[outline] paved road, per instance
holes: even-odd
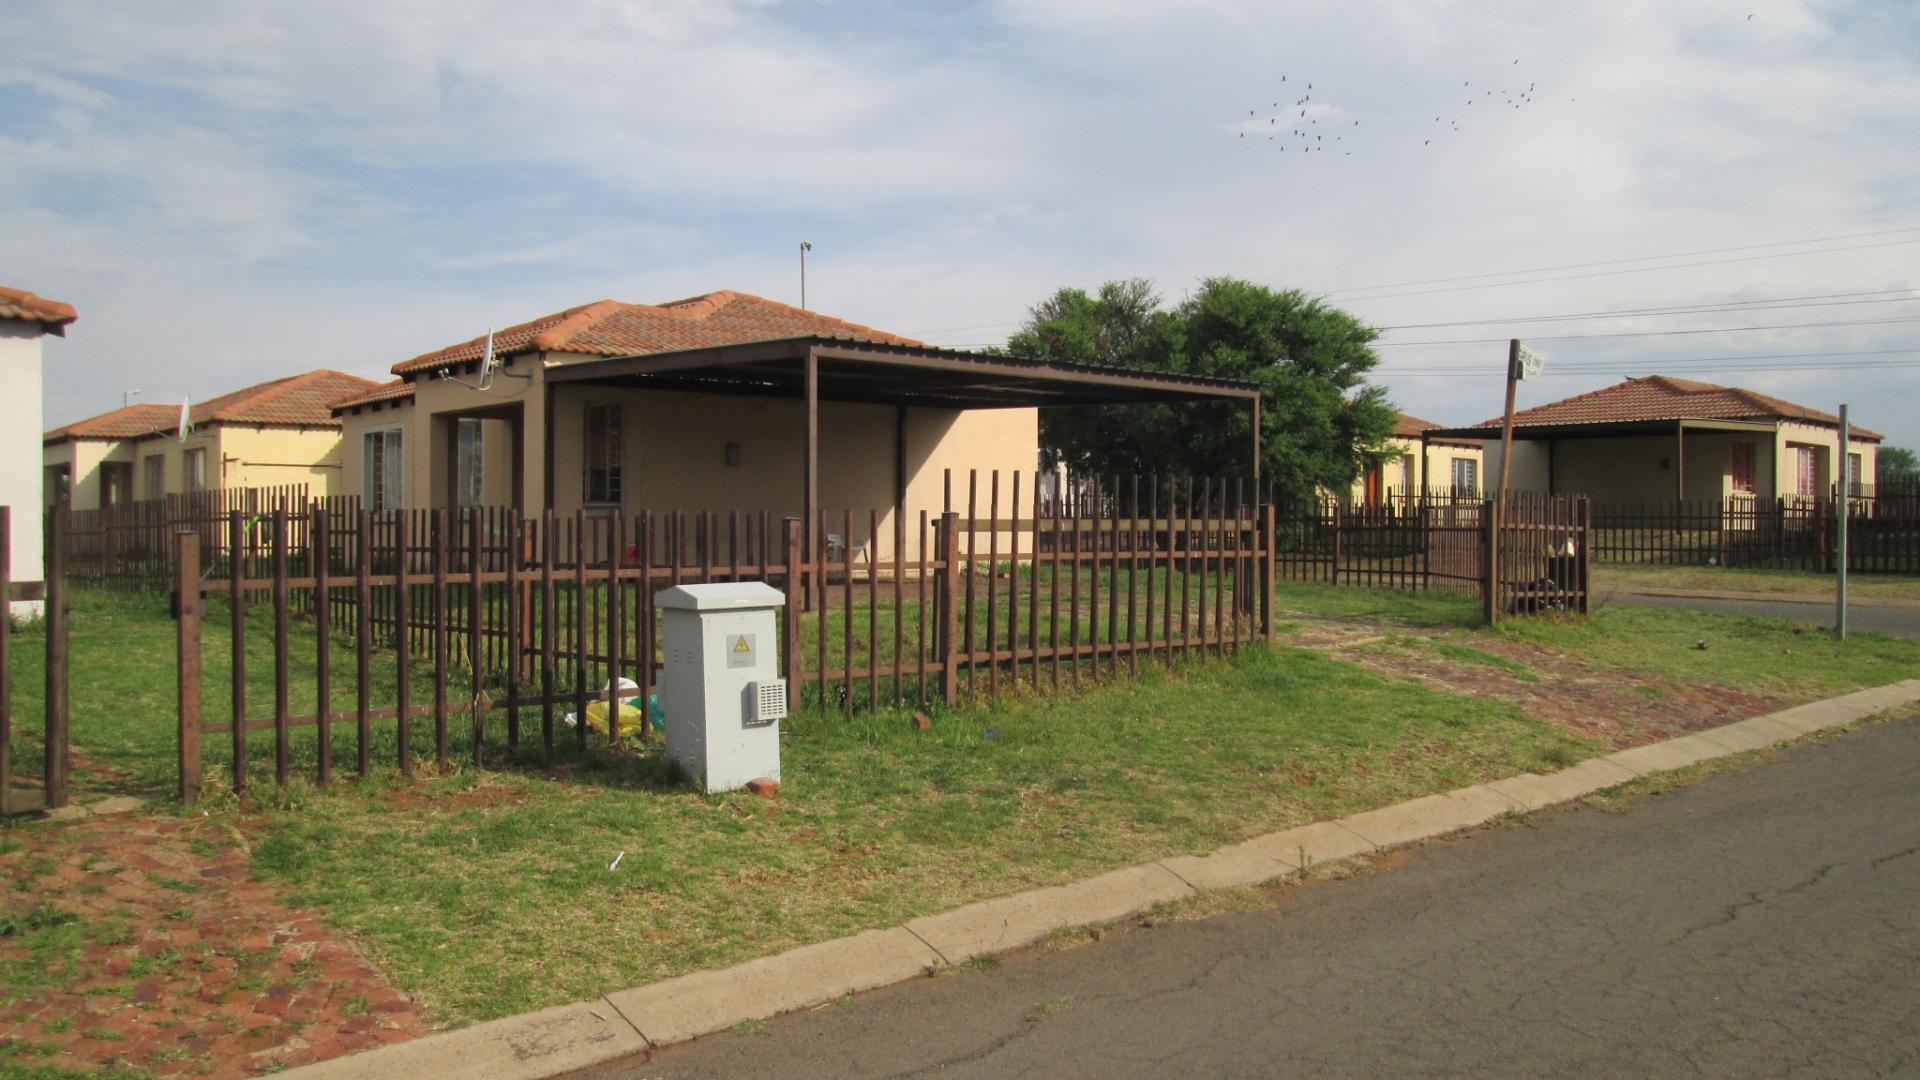
[[[1808,622],[1830,629],[1833,624],[1834,607],[1831,600],[1815,603],[1766,600],[1734,600],[1619,593],[1607,594],[1602,591],[1597,594],[1602,602],[1664,607],[1730,614],[1752,615]],[[1920,639],[1920,609],[1850,605],[1848,629],[1867,631]]]
[[[1920,1074],[1920,718],[1880,726],[1789,752],[1783,760],[1719,774],[1671,794],[1640,798],[1627,813],[1570,808],[1415,850],[1395,868],[1284,892],[1276,909],[1120,932],[1074,951],[1024,953],[995,968],[927,979],[588,1073],[584,1077],[954,1077],[1511,1076],[1860,1076]]]

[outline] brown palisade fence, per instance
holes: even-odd
[[[1592,515],[1586,499],[1511,493],[1502,516],[1494,499],[1459,495],[1393,496],[1372,505],[1350,505],[1327,499],[1275,515],[1275,573],[1281,580],[1417,592],[1436,588],[1477,594],[1489,622],[1503,615],[1559,610],[1585,613],[1588,609]]]
[[[482,760],[490,750],[615,744],[652,729],[663,656],[655,593],[685,583],[762,580],[786,592],[780,648],[795,707],[844,712],[940,702],[953,706],[1135,673],[1141,663],[1228,652],[1272,634],[1273,519],[1244,482],[1129,478],[1067,488],[1035,473],[967,473],[959,493],[949,473],[944,512],[823,511],[812,524],[759,512],[578,513],[527,517],[507,507],[373,513],[338,501],[225,516],[176,528],[170,563],[180,616],[180,795],[194,798],[204,769],[204,739],[226,742],[232,787],[247,787],[257,734],[270,733],[274,780],[286,784],[296,767],[324,784],[341,770],[364,774],[379,760],[409,771],[419,758]],[[203,630],[224,622],[226,718],[206,720]]]
[[[1837,521],[1841,503],[1835,492],[1823,497],[1760,497],[1736,494],[1723,499],[1688,501],[1662,500],[1610,500],[1594,504],[1595,558],[1603,562],[1655,565],[1713,566],[1834,572],[1835,568]],[[1883,494],[1846,499],[1848,519],[1849,572],[1920,575],[1920,500],[1904,494],[1890,494],[1883,484]]]

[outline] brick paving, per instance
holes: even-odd
[[[285,904],[271,886],[251,880],[246,839],[224,819],[140,812],[60,824],[33,825],[0,831],[0,879],[6,886],[0,949],[0,1073],[11,1064],[85,1072],[120,1066],[163,1076],[246,1077],[416,1037],[433,1030],[413,1003],[392,988],[359,951],[324,926],[319,913]]]

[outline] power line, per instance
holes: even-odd
[[[1685,369],[1687,374],[1731,372],[1780,373],[1815,373],[1840,370],[1895,369],[1920,369],[1920,360],[1847,362],[1822,365],[1749,365],[1735,364],[1700,366]],[[1469,369],[1376,369],[1375,374],[1384,377],[1402,376],[1413,377],[1467,377],[1484,378],[1497,377],[1505,372],[1504,365]],[[1600,375],[1605,376],[1627,375],[1640,370],[1655,371],[1656,365],[1643,364],[1636,367],[1627,366],[1605,369],[1550,368],[1538,378],[1547,378]]]
[[[1920,244],[1920,240],[1905,240],[1884,243],[1747,256],[1725,259],[1616,270],[1505,282],[1494,282],[1476,285],[1462,285],[1443,288],[1379,294],[1375,296],[1353,298],[1353,302],[1439,294],[1472,290],[1580,280],[1602,277],[1719,265],[1788,257],[1836,253]]]
[[[1795,359],[1811,359],[1835,357],[1886,356],[1895,355],[1920,354],[1920,344],[1901,347],[1864,350],[1798,352],[1773,354],[1725,354],[1703,357],[1659,358],[1661,364],[1676,364]],[[1574,360],[1566,363],[1576,365],[1611,363],[1639,363],[1639,360],[1595,358],[1591,360]],[[1373,370],[1385,370],[1393,368],[1393,364],[1383,364]]]
[[[1920,226],[1763,244],[1700,250],[1663,255],[1596,261],[1502,272],[1494,272],[1357,287],[1346,287],[1330,291],[1329,295],[1461,282],[1604,266],[1750,251],[1877,237],[1920,231]]]
[[[1385,332],[1414,329],[1433,329],[1468,326],[1648,317],[1679,314],[1701,314],[1776,308],[1821,307],[1920,301],[1920,295],[1895,295],[1915,293],[1913,289],[1888,289],[1743,300],[1718,301],[1692,305],[1614,309],[1588,312],[1518,316],[1413,324],[1391,324],[1374,328]],[[911,335],[918,336],[1021,325],[1015,322],[949,328],[945,331],[929,330],[909,331]],[[1885,299],[1843,299],[1853,297],[1880,298]]]
[[[1680,336],[1721,333],[1733,333],[1775,330],[1899,324],[1920,322],[1920,316],[1890,319],[1870,320],[1850,320],[1789,324],[1773,324],[1753,326],[1645,331],[1625,331],[1588,334],[1539,336],[1528,339],[1535,341],[1564,341],[1615,338]],[[1509,338],[1490,338],[1486,339],[1457,339],[1437,341],[1383,342],[1375,343],[1374,348],[1397,347],[1440,347],[1505,343]]]
[[[1600,311],[1479,319],[1417,324],[1395,324],[1375,328],[1385,332],[1399,330],[1448,328],[1468,326],[1649,317],[1662,315],[1718,313],[1735,311],[1774,310],[1920,301],[1920,295],[1891,295],[1914,293],[1911,289],[1887,290],[1825,294],[1665,307],[1616,309]],[[1878,297],[1882,299],[1836,299],[1842,297]]]

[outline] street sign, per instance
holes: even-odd
[[[1523,344],[1519,344],[1517,350],[1517,363],[1516,378],[1523,379],[1539,376],[1543,372],[1546,361],[1544,356],[1533,351]]]

